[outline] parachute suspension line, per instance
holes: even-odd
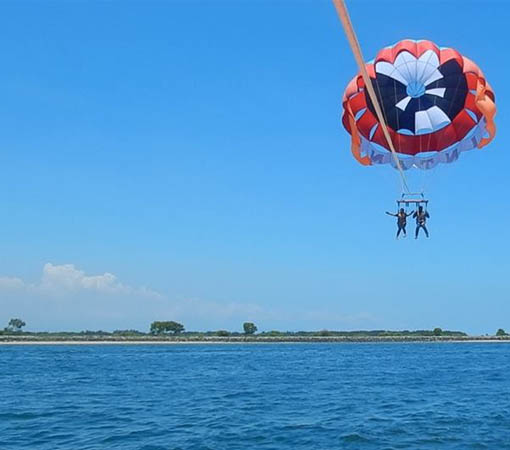
[[[437,167],[433,167],[432,169],[421,170],[422,174],[421,175],[421,192],[424,193],[428,188],[429,181],[437,169]]]
[[[398,158],[386,124],[385,118],[374,90],[373,85],[367,71],[359,42],[357,38],[345,4],[345,0],[333,0],[336,9],[355,59],[359,67],[366,88],[381,126],[384,135],[392,154],[396,166],[400,174],[403,191],[410,192],[408,186],[407,181],[400,162]]]

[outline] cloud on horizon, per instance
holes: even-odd
[[[211,329],[224,327],[242,320],[254,320],[265,315],[263,311],[258,305],[235,302],[210,301],[198,299],[171,299],[166,295],[146,286],[135,287],[125,283],[109,272],[91,275],[71,264],[54,264],[49,262],[43,265],[41,278],[33,283],[18,277],[0,276],[0,327],[12,317],[17,316],[26,319],[30,329],[120,329],[131,328],[146,329],[152,320],[180,320],[190,324],[191,328],[199,329],[202,324],[208,324]]]
[[[188,330],[240,329],[244,321],[256,321],[261,330],[278,329],[286,330],[309,329],[347,329],[369,327],[377,323],[377,318],[365,313],[348,314],[315,305],[283,310],[279,305],[264,306],[248,301],[216,300],[193,298],[171,298],[146,286],[134,287],[121,281],[112,272],[91,275],[71,264],[61,264],[45,263],[40,279],[35,282],[29,282],[18,277],[0,276],[0,327],[12,317],[22,317],[28,324],[28,329],[57,330],[104,329],[108,330],[133,328],[146,329],[153,320],[177,320],[183,322]]]
[[[46,263],[43,267],[42,275],[40,281],[36,283],[28,283],[17,277],[0,277],[0,290],[25,290],[32,293],[40,292],[47,294],[60,294],[79,293],[85,291],[102,293],[107,294],[116,294],[133,295],[145,297],[163,298],[161,294],[144,286],[136,288],[124,284],[119,281],[116,276],[108,272],[101,275],[86,275],[84,271],[77,269],[74,264],[69,264],[55,265],[51,263]]]

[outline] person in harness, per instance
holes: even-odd
[[[406,229],[407,217],[413,214],[415,212],[413,211],[408,214],[404,211],[404,208],[400,208],[400,210],[395,214],[388,212],[385,213],[391,216],[397,217],[397,223],[398,231],[397,229],[396,239],[398,239],[401,232],[403,232],[404,237],[406,237]]]
[[[426,225],[426,221],[430,216],[428,212],[423,210],[423,206],[419,206],[418,210],[413,214],[413,218],[417,219],[416,220],[416,224],[415,239],[419,238],[418,237],[419,232],[421,228],[423,229],[428,239],[429,235]]]

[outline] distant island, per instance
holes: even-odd
[[[259,332],[257,326],[252,322],[243,322],[243,332],[223,330],[209,331],[186,331],[184,325],[174,321],[156,321],[151,324],[148,332],[130,329],[110,331],[97,330],[48,332],[24,331],[26,324],[22,319],[11,319],[6,327],[0,331],[0,343],[236,343],[251,342],[255,343],[302,342],[403,342],[466,341],[510,341],[510,336],[501,328],[493,335],[471,336],[461,331],[452,331],[435,328],[431,330],[403,330],[399,331],[383,330],[335,331],[330,330],[308,331],[279,331],[275,330]]]

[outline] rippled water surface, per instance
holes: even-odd
[[[0,448],[6,450],[29,449],[293,449],[510,449],[510,344],[282,344],[220,345],[0,346]]]

